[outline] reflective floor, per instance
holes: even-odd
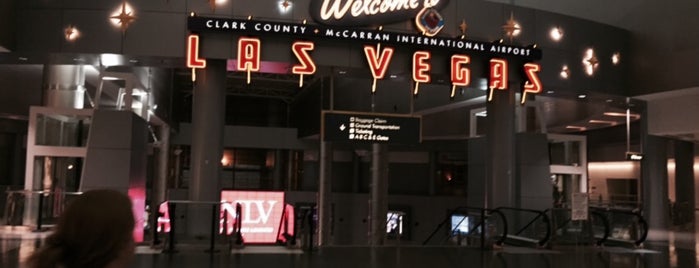
[[[489,251],[460,247],[421,247],[417,246],[355,247],[327,247],[310,253],[299,250],[290,250],[280,247],[249,247],[229,253],[227,249],[211,254],[205,252],[203,248],[180,246],[178,253],[164,254],[144,246],[138,248],[133,267],[321,267],[341,268],[346,267],[417,267],[421,268],[452,267],[632,267],[697,267],[697,234],[692,231],[697,226],[690,226],[683,231],[655,232],[650,236],[657,241],[645,243],[643,248],[576,246],[555,246],[551,249],[537,249],[506,246],[502,249]],[[23,230],[13,230],[0,228],[0,267],[21,267],[21,262],[41,244],[48,233],[34,233]]]

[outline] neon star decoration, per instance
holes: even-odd
[[[521,33],[521,27],[518,22],[514,20],[513,13],[511,13],[509,18],[506,23],[502,27],[503,30],[505,34],[510,40],[512,43],[512,39],[517,36]]]
[[[459,29],[461,33],[462,39],[465,36],[468,26],[464,18],[459,25]]]
[[[589,76],[593,76],[595,72],[599,65],[599,61],[595,54],[594,50],[591,48],[586,51],[586,52],[582,62],[585,69],[585,73]]]
[[[284,1],[279,1],[279,8],[280,12],[284,13],[288,12],[291,8],[292,6],[292,2],[288,0],[282,0]]]
[[[128,27],[136,18],[133,14],[133,10],[129,7],[128,7],[126,2],[122,2],[121,12],[111,16],[110,19],[121,28],[122,32],[125,32]]]

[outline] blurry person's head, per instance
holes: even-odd
[[[48,267],[69,267],[73,268],[86,267],[119,267],[127,265],[133,253],[134,247],[132,232],[134,228],[134,218],[129,197],[122,193],[112,190],[92,190],[84,193],[71,201],[60,217],[53,234],[48,237],[43,248],[29,258],[29,267],[41,268]]]

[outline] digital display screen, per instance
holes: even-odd
[[[451,232],[454,234],[460,233],[461,234],[468,234],[470,230],[469,217],[464,215],[452,215],[451,218]]]
[[[404,221],[405,213],[400,211],[388,211],[387,215],[386,228],[386,233],[392,235],[403,235],[404,231]]]
[[[245,191],[221,191],[222,213],[229,216],[226,227],[227,233],[233,232],[233,225],[235,221],[235,204],[240,204],[242,209],[241,230],[245,243],[276,243],[278,236],[278,232],[284,211],[284,192],[267,192]]]

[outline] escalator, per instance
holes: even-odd
[[[589,218],[585,221],[571,221],[571,210],[566,208],[556,208],[548,210],[552,220],[553,242],[556,246],[575,245],[588,245],[603,246],[626,247],[641,247],[647,237],[648,231],[648,226],[644,218],[638,210],[634,209],[599,207],[589,207]]]
[[[495,246],[499,246],[503,244],[508,232],[507,225],[507,220],[504,214],[497,210],[469,207],[459,207],[449,211],[447,215],[436,227],[427,238],[423,241],[422,245],[441,246],[461,246],[485,249]]]
[[[552,223],[552,244],[557,246],[578,245],[591,245],[602,246],[609,236],[610,230],[608,219],[605,215],[596,211],[589,211],[589,216],[587,221],[573,221],[572,216],[571,209],[567,208],[553,208],[548,210]]]
[[[602,215],[607,219],[609,233],[606,239],[601,241],[600,245],[611,246],[642,247],[643,243],[646,239],[648,234],[648,225],[644,217],[638,209],[613,208],[609,207],[590,207],[591,213]]]
[[[505,235],[504,244],[513,246],[528,247],[543,248],[547,247],[551,236],[551,223],[549,217],[545,211],[530,209],[507,207],[500,207],[495,209],[504,215],[507,220],[507,230],[511,231]]]

